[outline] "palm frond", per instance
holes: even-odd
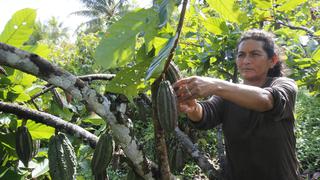
[[[76,11],[71,13],[70,15],[82,16],[95,18],[95,17],[100,16],[100,13],[98,11],[88,10],[79,10],[81,11]]]

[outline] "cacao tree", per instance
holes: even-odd
[[[157,83],[163,78],[173,82],[177,79],[177,74],[182,77],[194,74],[212,76],[236,82],[240,80],[237,75],[234,50],[238,39],[243,31],[252,28],[260,28],[276,33],[278,43],[285,49],[286,63],[292,70],[291,77],[295,79],[300,87],[305,86],[315,97],[319,92],[319,61],[320,57],[319,38],[320,34],[319,19],[320,15],[319,2],[302,0],[238,1],[229,0],[183,1],[165,0],[154,2],[154,6],[148,9],[135,9],[124,14],[122,18],[106,25],[105,30],[95,33],[79,34],[76,44],[61,43],[55,47],[49,46],[42,42],[30,45],[25,44],[34,30],[36,13],[35,9],[24,9],[15,13],[0,35],[0,62],[2,75],[0,81],[0,109],[1,113],[0,124],[0,160],[1,164],[0,177],[13,179],[42,177],[57,172],[65,177],[90,179],[94,177],[123,176],[121,172],[128,173],[128,177],[148,179],[172,179],[182,176],[188,177],[187,171],[197,172],[200,177],[212,179],[223,178],[222,169],[223,147],[214,145],[223,144],[218,131],[198,132],[188,127],[184,116],[180,115],[173,133],[165,133],[163,125],[159,122],[155,109],[159,106],[153,95],[158,89]],[[15,136],[21,127],[26,127],[30,133],[33,142],[40,140],[40,149],[34,144],[32,149],[37,149],[30,158],[30,149],[26,152],[25,144],[21,149],[16,143]],[[68,154],[74,150],[77,163],[71,163],[75,159],[64,159],[62,154],[58,156],[60,172],[50,166],[50,147],[60,148]],[[110,132],[115,143],[112,160],[110,160],[110,145],[107,152],[94,153],[99,138],[103,140],[104,134]],[[91,160],[107,156],[110,163],[103,165],[103,169],[126,169],[113,176],[110,171],[91,172]],[[62,134],[67,146],[48,141]],[[184,159],[196,165],[181,163],[181,152],[186,153]],[[174,170],[173,162],[179,162],[181,167]],[[28,158],[21,158],[17,150],[22,150],[23,157],[29,153]],[[105,163],[93,161],[93,168]],[[170,67],[173,61],[180,70]],[[72,168],[60,169],[70,164]],[[219,152],[220,161],[220,168],[217,158]],[[179,150],[173,153],[173,147]]]

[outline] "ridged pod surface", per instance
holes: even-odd
[[[76,156],[73,147],[69,140],[63,133],[59,133],[59,134],[52,136],[49,141],[48,157],[49,161],[50,175],[53,180],[72,180],[76,179],[76,165],[77,167]]]
[[[168,133],[172,133],[177,125],[178,117],[177,102],[177,98],[175,93],[173,89],[168,80],[164,81],[160,82],[157,94],[157,100],[156,98],[157,108],[157,113],[159,122],[162,128]]]
[[[165,74],[165,79],[170,81],[171,84],[175,83],[175,82],[181,78],[180,70],[179,69],[176,64],[175,64],[172,62],[170,62],[169,66]]]
[[[104,172],[109,164],[112,158],[114,149],[114,143],[111,134],[107,133],[104,133],[100,135],[99,140],[96,146],[91,163],[92,173],[95,174],[100,174]]]
[[[33,155],[33,143],[31,135],[27,127],[25,126],[21,126],[17,128],[16,133],[16,152],[19,158],[23,163],[25,167],[28,167],[28,164],[31,159],[32,159]]]

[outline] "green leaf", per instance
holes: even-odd
[[[32,173],[32,178],[36,178],[44,174],[49,171],[49,163],[48,159],[45,159],[39,163],[37,163],[35,168],[33,169],[31,175]]]
[[[103,125],[105,124],[105,120],[101,118],[101,117],[94,113],[95,114],[93,114],[86,118],[80,121],[82,122],[91,123],[89,124],[98,125]]]
[[[156,37],[155,36],[153,43],[153,45],[155,49],[155,54],[158,54],[161,50],[161,49],[165,47],[168,41],[168,38]]]
[[[70,120],[72,117],[73,113],[72,113],[70,108],[65,106],[63,107],[60,106],[56,101],[52,100],[51,102],[50,100],[49,113],[50,113],[61,118],[65,120]]]
[[[17,85],[11,88],[11,90],[14,91],[12,92],[18,96],[15,98],[16,103],[17,102],[25,102],[31,99],[31,98],[27,93],[26,95],[25,90],[23,86],[21,85]]]
[[[15,151],[15,133],[11,132],[9,133],[3,134],[2,132],[0,135],[0,145],[5,148],[8,152]]]
[[[209,0],[207,1],[211,8],[213,8],[216,12],[220,14],[220,16],[226,20],[240,24],[242,22],[246,22],[247,20],[246,16],[242,16],[239,8],[234,0]]]
[[[110,92],[123,94],[127,96],[129,100],[133,101],[132,100],[132,98],[137,96],[139,92],[145,88],[144,80],[144,76],[149,64],[152,60],[145,60],[145,61],[138,64],[132,67],[126,67],[116,74],[116,77],[112,79],[108,85],[106,87],[106,91]]]
[[[135,46],[137,35],[143,35],[147,47],[149,47],[149,43],[156,34],[159,20],[158,15],[154,10],[150,9],[141,9],[127,14],[121,19],[117,22],[112,25],[108,30],[105,37],[103,37],[98,46],[95,53],[95,57],[97,64],[101,65],[106,68],[113,68],[118,66],[122,66],[126,64],[131,61],[134,55],[135,50]]]
[[[311,56],[312,59],[320,61],[320,46],[312,53],[312,58]]]
[[[159,26],[160,28],[166,25],[166,24],[172,13],[175,2],[172,0],[163,0],[160,5],[159,16]]]
[[[39,123],[33,122],[35,121],[28,120],[27,122],[27,126],[31,135],[33,139],[48,139],[54,134],[55,130],[55,128]]]
[[[317,30],[314,34],[314,35],[319,36],[320,36],[320,29],[318,32]]]
[[[272,5],[271,0],[253,0],[253,2],[256,6],[258,8],[263,9],[267,9],[272,8]]]
[[[224,34],[222,33],[228,31],[228,30],[227,26],[225,22],[226,21],[224,21],[220,18],[206,18],[208,19],[203,19],[202,24],[203,22],[204,27],[210,32],[214,34],[219,35]]]
[[[3,31],[0,35],[0,42],[1,42],[15,46],[19,47],[30,38],[28,37],[33,33],[33,29],[36,16],[36,10],[34,9],[27,8],[16,12],[12,17],[8,23],[6,25]]]
[[[37,80],[37,77],[33,76],[34,75],[27,74],[21,71],[17,70],[15,70],[12,75],[7,77],[11,82],[12,83],[17,85],[21,85],[25,87],[26,88],[28,88],[32,86],[33,82]]]
[[[151,77],[155,77],[156,78],[160,75],[163,70],[165,63],[169,55],[171,50],[174,45],[174,43],[177,38],[177,33],[174,37],[170,38],[167,44],[164,48],[162,48],[158,55],[154,58],[150,66],[147,71],[145,79],[147,80],[151,78]]]
[[[23,176],[23,175],[18,174],[16,170],[13,170],[11,167],[10,169],[6,171],[6,173],[2,175],[1,179],[12,180],[19,180],[24,179]]]
[[[282,11],[290,11],[294,9],[299,5],[307,1],[308,0],[287,0],[286,2],[279,7],[278,6],[277,10]]]
[[[29,46],[22,46],[21,49],[22,49],[31,53],[32,53],[36,54],[45,59],[47,59],[49,54],[50,54],[51,50],[52,49],[49,49],[48,45],[42,44],[36,44],[38,45],[31,46],[27,45]]]

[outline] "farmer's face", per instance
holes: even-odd
[[[263,48],[263,43],[265,42],[248,39],[244,41],[239,44],[237,55],[237,59],[236,63],[239,70],[241,76],[244,80],[246,82],[260,82],[258,81],[264,82],[267,76],[267,73],[270,68],[272,68],[275,63],[272,59],[273,58],[268,58],[268,56],[266,52]]]

